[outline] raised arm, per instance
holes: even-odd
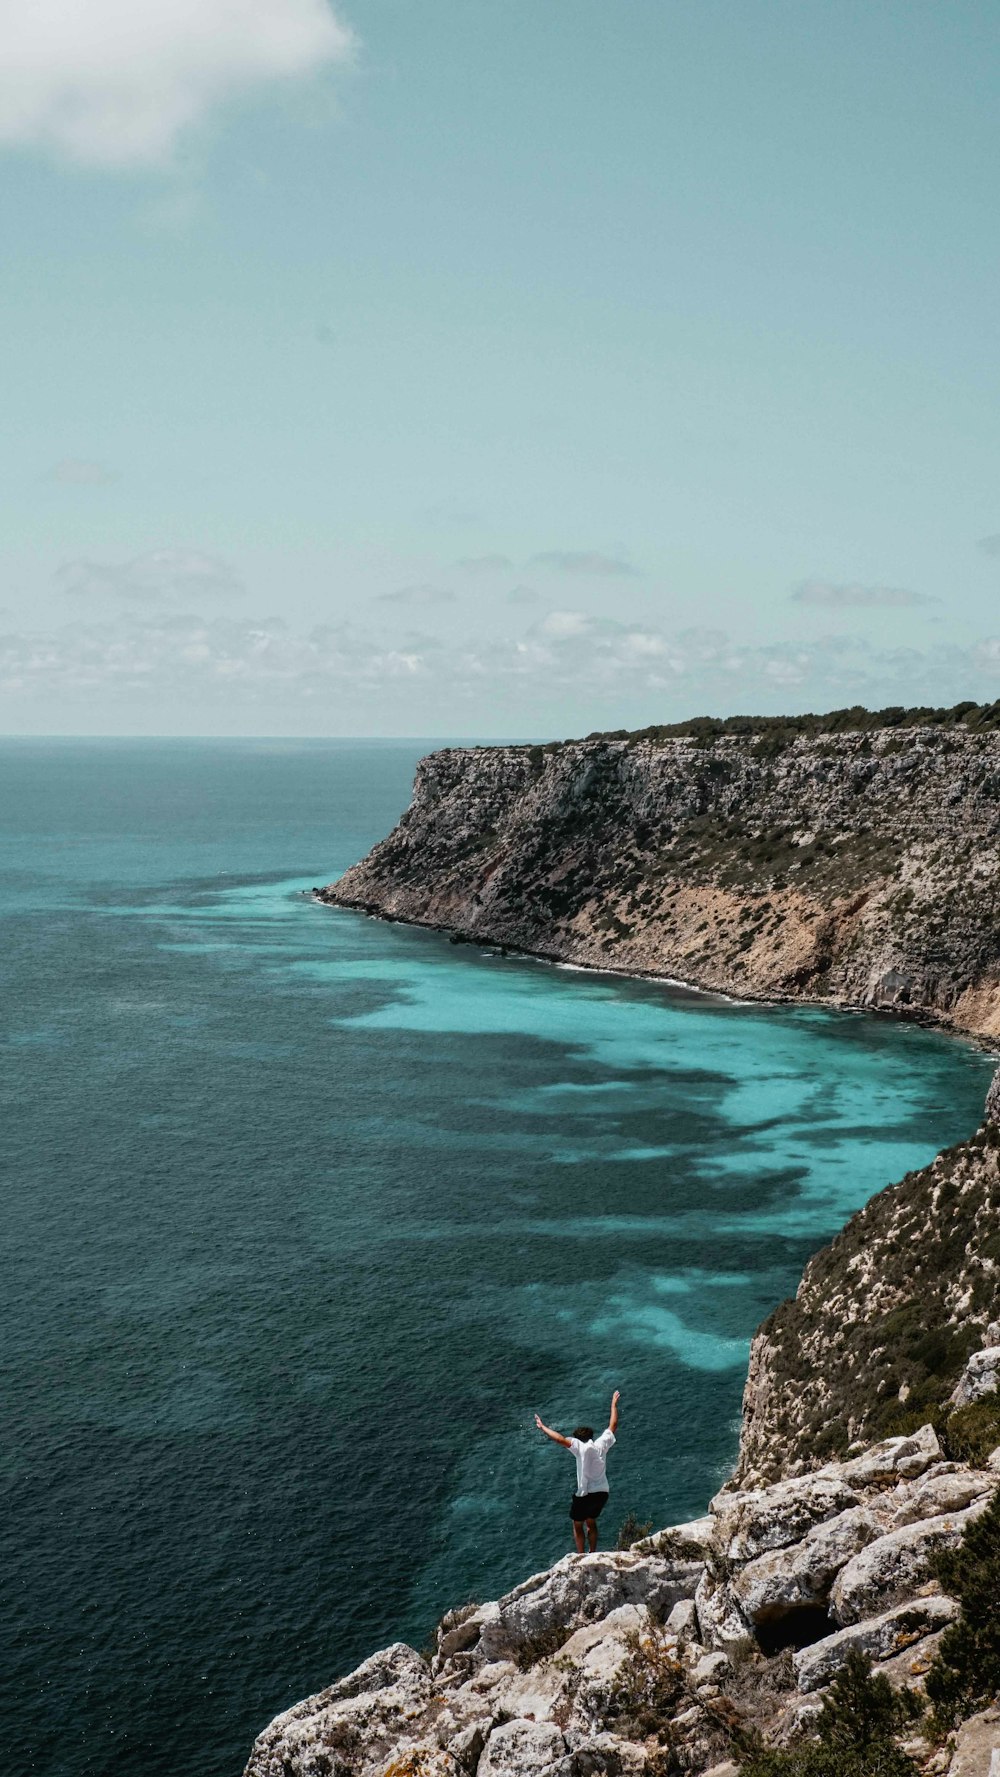
[[[618,1403],[620,1396],[620,1391],[616,1390],[613,1395],[611,1405],[609,1424],[609,1428],[612,1433],[616,1433],[618,1424]]]
[[[536,1413],[535,1418],[536,1426],[549,1438],[553,1441],[568,1448],[570,1447],[571,1441],[554,1430],[545,1425],[539,1416]]]

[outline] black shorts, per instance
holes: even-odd
[[[574,1521],[597,1520],[607,1501],[609,1496],[607,1491],[586,1494],[581,1496],[573,1496],[570,1509],[570,1516]]]

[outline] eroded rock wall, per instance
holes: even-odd
[[[754,1337],[744,1397],[738,1473],[743,1483],[796,1473],[865,1440],[982,1399],[995,1390],[1000,1371],[1000,1131],[997,1090],[993,1086],[983,1127],[972,1137],[874,1197],[808,1265],[795,1297],[777,1308]]]
[[[800,998],[920,1014],[967,1031],[1000,1037],[1000,733],[930,727],[800,737],[776,749],[767,736],[582,741],[553,746],[446,749],[423,760],[418,769],[411,806],[393,833],[322,895],[326,900],[579,964],[672,976],[701,987],[745,996]]]

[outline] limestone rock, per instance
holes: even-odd
[[[579,1743],[566,1757],[559,1768],[559,1777],[648,1777],[647,1748],[643,1745],[622,1739],[610,1733],[601,1733]]]
[[[834,1578],[856,1553],[880,1536],[880,1525],[871,1511],[858,1505],[812,1527],[799,1542],[758,1557],[740,1568],[729,1587],[744,1616],[755,1628],[799,1608],[826,1603]]]
[[[695,1594],[695,1601],[699,1631],[699,1640],[706,1648],[724,1651],[727,1646],[746,1641],[750,1635],[750,1626],[736,1604],[728,1587],[716,1576],[706,1570]]]
[[[477,1777],[554,1777],[566,1750],[565,1738],[554,1724],[523,1719],[515,1719],[500,1724],[491,1733],[479,1762]]]
[[[958,1730],[947,1777],[1000,1777],[1000,1709],[992,1708],[968,1718]]]
[[[902,1484],[879,1502],[888,1530],[943,1514],[959,1512],[993,1490],[996,1484],[995,1479],[987,1473],[954,1464],[940,1464],[929,1470],[923,1478],[912,1484]]]
[[[905,1525],[870,1543],[847,1563],[833,1584],[830,1601],[831,1615],[842,1625],[855,1623],[873,1614],[888,1601],[913,1591],[926,1577],[931,1556],[939,1549],[953,1547],[960,1541],[966,1525],[982,1510],[984,1501],[958,1512],[942,1514],[918,1523]]]
[[[727,1561],[746,1561],[772,1550],[784,1548],[799,1541],[815,1524],[835,1517],[860,1503],[860,1494],[840,1470],[817,1473],[779,1482],[765,1489],[732,1494],[719,1494],[712,1503],[715,1519],[714,1546]]]
[[[890,1438],[874,1444],[857,1457],[842,1464],[839,1470],[845,1480],[860,1488],[884,1483],[895,1478],[913,1478],[923,1473],[941,1458],[940,1444],[932,1426],[927,1424],[910,1435]]]
[[[807,1647],[794,1656],[796,1678],[800,1691],[810,1692],[829,1682],[846,1661],[848,1653],[855,1648],[869,1655],[873,1661],[887,1660],[934,1631],[939,1630],[957,1614],[958,1607],[954,1600],[938,1595],[912,1600],[878,1616],[854,1623]]]
[[[700,1561],[669,1561],[657,1557],[608,1551],[585,1556],[567,1556],[549,1571],[533,1576],[500,1599],[495,1607],[479,1612],[479,1637],[467,1656],[479,1661],[513,1656],[528,1643],[554,1632],[602,1619],[623,1604],[642,1604],[664,1618],[678,1601],[693,1597],[704,1568]]]
[[[997,1392],[1000,1381],[1000,1345],[993,1345],[975,1352],[969,1357],[964,1371],[951,1397],[954,1406],[960,1407],[982,1399]]]
[[[944,1630],[940,1629],[926,1635],[900,1652],[874,1663],[874,1670],[887,1678],[896,1686],[905,1686],[922,1692],[924,1688],[923,1681],[938,1652]]]
[[[370,1658],[351,1675],[276,1717],[256,1740],[246,1770],[246,1777],[310,1777],[322,1756],[352,1765],[362,1777],[382,1770],[389,1757],[410,1749],[421,1740],[420,1729],[433,1691],[428,1665],[412,1648],[398,1642]]]
[[[716,1521],[710,1513],[694,1520],[668,1527],[638,1541],[632,1545],[632,1553],[660,1555],[671,1559],[704,1560],[711,1544]]]
[[[695,1686],[710,1685],[718,1685],[724,1676],[732,1672],[730,1660],[723,1651],[702,1655],[693,1666],[691,1677]]]
[[[697,1609],[694,1599],[685,1599],[676,1604],[668,1615],[666,1621],[666,1629],[680,1639],[690,1640],[698,1638],[699,1627]]]

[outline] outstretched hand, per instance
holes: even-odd
[[[533,1417],[537,1428],[544,1430],[543,1422],[537,1412]]]
[[[620,1390],[615,1390],[612,1397],[612,1404],[617,1404],[620,1398]]]

